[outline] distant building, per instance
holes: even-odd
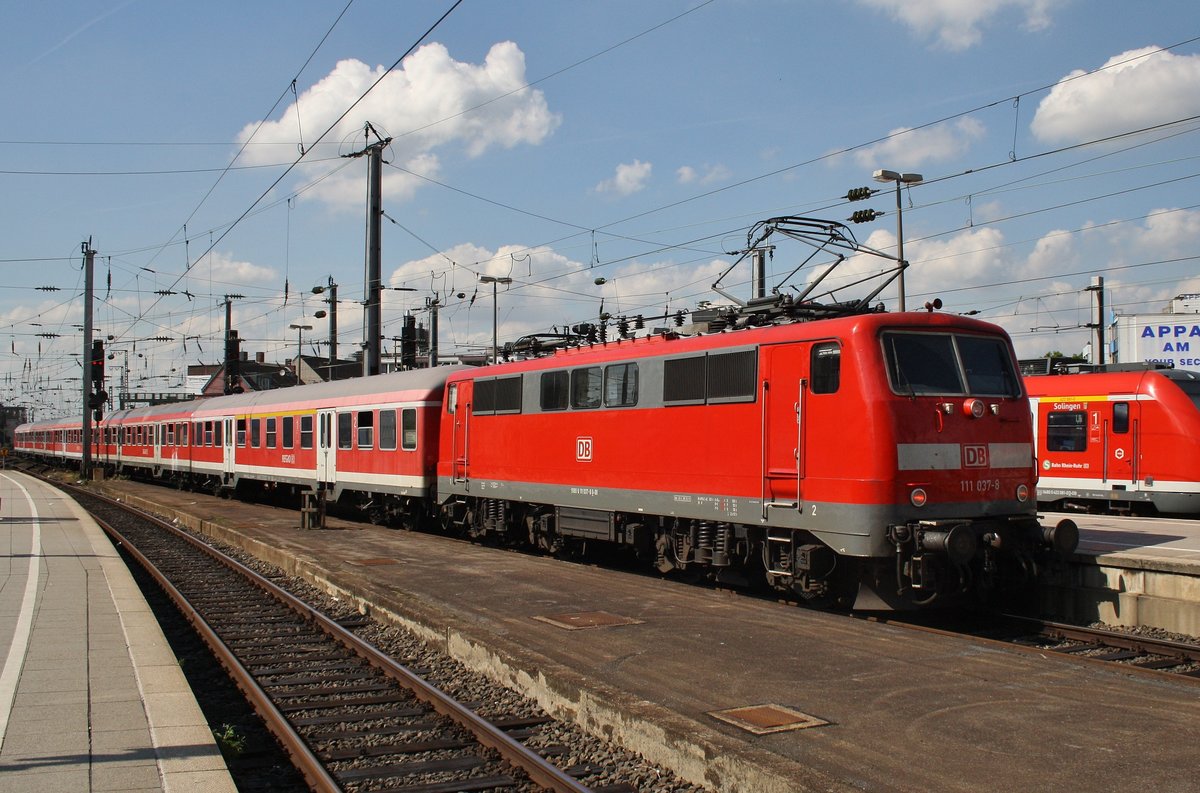
[[[1115,315],[1114,331],[1112,343],[1113,360],[1122,363],[1146,362],[1167,364],[1180,369],[1200,370],[1200,294],[1182,294],[1173,299],[1162,314]]]

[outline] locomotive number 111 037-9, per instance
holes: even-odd
[[[960,492],[976,494],[992,492],[999,492],[1001,488],[1001,483],[999,479],[965,479],[960,481]]]

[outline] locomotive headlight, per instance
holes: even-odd
[[[928,499],[926,491],[922,488],[914,488],[910,494],[910,500],[913,505],[917,507],[922,507],[926,504]]]
[[[1024,484],[1020,484],[1016,490],[1016,496],[1018,501],[1022,503],[1027,502],[1029,495],[1029,490],[1028,486]]]
[[[982,418],[987,411],[987,406],[981,399],[966,399],[963,404],[963,412],[966,416],[977,419]]]

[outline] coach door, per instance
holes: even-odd
[[[1137,413],[1138,401],[1110,401],[1111,413],[1108,420],[1101,420],[1104,427],[1104,479],[1111,482],[1114,486],[1137,485],[1138,479],[1139,437],[1138,436],[1139,424]]]
[[[223,456],[223,472],[227,481],[233,475],[235,468],[235,445],[234,418],[225,418],[221,420],[223,424],[222,440]]]
[[[336,478],[336,451],[335,410],[322,410],[317,412],[317,441],[316,474],[317,482],[333,482]]]
[[[797,510],[802,508],[801,493],[803,455],[804,395],[807,383],[801,364],[807,359],[805,344],[789,344],[762,347],[762,370],[759,383],[762,432],[762,514],[765,519],[772,510]]]
[[[451,412],[452,430],[452,481],[456,483],[469,481],[469,453],[471,400],[473,381],[465,380],[449,385],[447,403]]]

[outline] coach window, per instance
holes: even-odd
[[[601,405],[602,387],[602,370],[599,366],[575,369],[571,371],[571,407],[579,409],[597,408]]]
[[[417,431],[416,410],[411,408],[402,410],[402,450],[411,451],[417,449]]]
[[[168,424],[166,427],[166,446],[175,446],[175,424]]]
[[[379,427],[378,448],[381,450],[395,450],[397,437],[396,426],[396,410],[379,410]]]
[[[285,416],[282,420],[282,448],[291,450],[294,446],[294,416]]]
[[[1086,423],[1086,413],[1081,411],[1048,412],[1046,428],[1046,442],[1047,450],[1053,452],[1081,452],[1086,451],[1087,444]]]
[[[338,444],[338,449],[351,449],[353,437],[352,424],[353,414],[348,412],[337,413],[337,422]]]
[[[566,410],[569,404],[569,374],[565,371],[553,371],[540,374],[540,409],[546,411]]]
[[[300,416],[300,444],[302,449],[313,449],[313,431],[314,417],[310,414]]]
[[[841,352],[840,345],[835,342],[816,344],[812,347],[810,363],[811,391],[815,394],[823,394],[836,393],[840,386],[840,368]]]
[[[180,445],[184,446],[188,446],[189,436],[189,423],[180,423],[178,434],[179,435]]]
[[[213,441],[212,445],[219,447],[223,446],[222,433],[223,422],[221,420],[217,420],[212,423],[214,424],[212,436]]]
[[[1129,432],[1129,402],[1117,402],[1113,404],[1113,423],[1112,425],[1114,433],[1123,434]]]
[[[359,411],[357,415],[357,446],[361,449],[371,449],[374,445],[374,416],[373,411]]]
[[[252,418],[250,424],[250,445],[253,449],[259,447],[261,443],[261,438],[262,420],[258,418]]]
[[[246,446],[246,418],[237,418],[236,439],[237,447],[242,448]]]
[[[636,405],[638,400],[638,367],[636,363],[613,364],[605,367],[604,380],[604,404],[609,407],[632,406]]]
[[[273,449],[277,447],[277,419],[273,417],[266,418],[266,448]]]

